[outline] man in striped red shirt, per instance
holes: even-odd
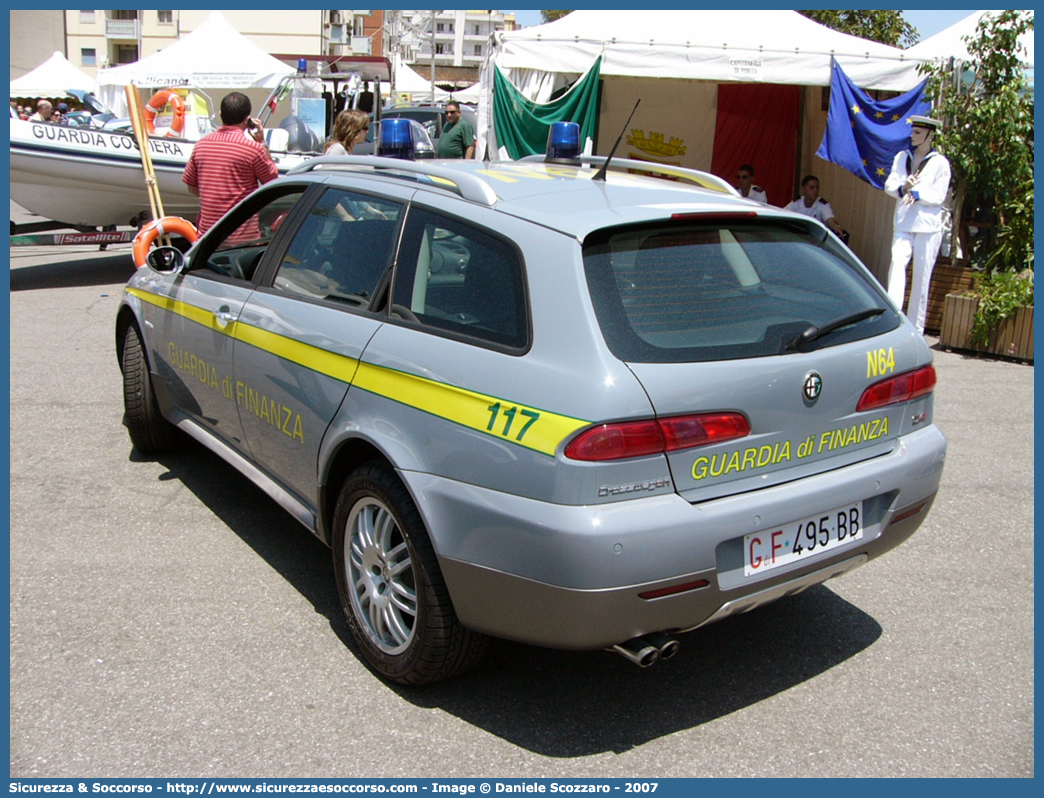
[[[276,178],[279,173],[264,143],[264,131],[259,120],[252,118],[250,98],[239,92],[231,92],[222,99],[220,110],[222,127],[198,141],[195,145],[183,175],[183,182],[188,185],[190,192],[201,198],[197,227],[201,235],[216,223],[225,213],[259,186]],[[260,237],[256,217],[252,217],[230,239],[246,241]]]

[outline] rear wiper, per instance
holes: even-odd
[[[786,345],[786,351],[802,351],[811,342],[835,330],[879,315],[886,312],[887,308],[873,308],[845,316],[820,327],[811,325]]]

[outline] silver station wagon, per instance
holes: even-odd
[[[677,651],[677,635],[843,574],[905,541],[926,518],[940,482],[947,443],[933,422],[934,371],[930,349],[863,265],[817,221],[743,199],[709,174],[618,159],[534,157],[516,162],[434,161],[350,156],[317,158],[255,192],[187,251],[156,247],[126,286],[115,327],[130,441],[144,455],[168,450],[186,434],[222,456],[330,547],[346,620],[368,664],[384,678],[406,684],[434,683],[477,663],[492,636],[564,650],[613,649],[644,667]]]

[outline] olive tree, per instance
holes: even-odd
[[[951,164],[953,176],[953,217],[963,253],[976,265],[990,269],[1017,269],[1033,260],[1033,96],[1028,87],[1023,62],[1027,58],[1018,38],[1033,27],[1033,12],[1011,10],[983,15],[974,34],[965,38],[970,58],[968,62],[932,64],[921,68],[929,78],[928,93],[934,100],[933,113],[946,123],[935,143]],[[977,237],[970,247],[961,219],[978,220],[987,234]]]
[[[916,41],[918,31],[903,18],[901,11],[889,10],[800,10],[799,13],[834,30],[892,46],[908,47]]]
[[[541,10],[541,14],[543,22],[546,23],[559,19],[570,13],[570,10]]]

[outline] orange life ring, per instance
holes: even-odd
[[[171,89],[167,89],[157,93],[148,100],[143,109],[146,126],[149,134],[155,133],[154,122],[155,117],[169,102],[173,110],[173,117],[171,126],[164,135],[168,136],[181,136],[184,129],[186,113],[185,103],[181,96]]]
[[[142,228],[135,237],[133,244],[133,255],[136,268],[140,268],[146,265],[146,256],[155,240],[161,236],[173,233],[183,236],[191,243],[198,239],[198,233],[192,223],[180,217],[167,216],[157,220],[151,221]]]

